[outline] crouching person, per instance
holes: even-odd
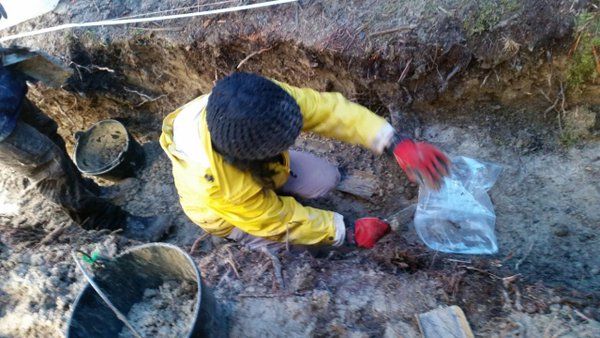
[[[267,246],[288,241],[292,244],[305,245],[342,245],[346,237],[346,228],[343,216],[335,212],[304,206],[293,197],[314,198],[323,196],[336,187],[341,178],[338,168],[324,160],[307,153],[288,150],[302,131],[308,131],[350,143],[364,146],[379,154],[386,152],[395,156],[410,178],[435,187],[446,173],[447,158],[431,145],[415,142],[399,135],[387,121],[364,107],[350,102],[338,93],[322,93],[306,88],[298,88],[253,74],[236,73],[219,81],[210,94],[199,97],[167,116],[164,121],[160,143],[172,162],[174,179],[183,210],[191,220],[213,235],[230,238],[252,247]],[[357,223],[357,244],[368,247],[387,232],[390,226],[377,219],[367,218]]]

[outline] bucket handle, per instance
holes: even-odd
[[[78,140],[86,133],[82,131],[78,131],[74,133],[74,137],[76,141],[80,141]]]

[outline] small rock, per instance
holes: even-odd
[[[560,237],[565,237],[565,236],[569,235],[569,228],[565,225],[557,225],[554,230],[553,232],[555,236]]]
[[[158,290],[156,289],[146,289],[144,292],[144,297],[153,297],[157,295],[158,294]]]

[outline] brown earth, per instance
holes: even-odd
[[[539,1],[415,1],[303,1],[271,9],[151,24],[68,31],[15,41],[20,45],[33,46],[60,58],[75,71],[67,86],[60,90],[31,85],[29,97],[60,123],[60,131],[72,148],[73,133],[107,117],[120,119],[143,144],[148,161],[136,178],[116,185],[104,181],[116,203],[139,215],[172,214],[178,230],[167,240],[188,249],[202,231],[182,214],[172,182],[169,162],[156,142],[164,115],[211,88],[213,82],[236,69],[257,72],[292,84],[340,92],[391,120],[394,125],[439,146],[452,155],[464,155],[502,164],[505,170],[490,193],[496,208],[500,253],[493,256],[463,256],[434,253],[421,244],[410,226],[385,238],[372,251],[285,253],[281,258],[286,289],[278,284],[267,256],[215,240],[205,240],[195,256],[207,285],[213,288],[226,314],[232,336],[356,336],[418,336],[414,315],[442,305],[461,305],[477,335],[505,337],[540,336],[599,336],[600,245],[598,236],[600,189],[600,145],[598,141],[600,92],[597,79],[574,88],[568,85],[569,50],[575,41],[575,18],[583,12],[595,10],[593,2]],[[115,234],[82,231],[53,205],[39,198],[19,175],[0,169],[2,189],[0,193],[0,271],[5,277],[0,283],[0,336],[59,336],[64,331],[71,304],[84,283],[70,260],[71,248],[101,248],[110,255],[134,244]],[[359,148],[305,134],[294,147],[323,156],[346,171],[361,170],[378,177],[379,193],[367,201],[338,191],[325,198],[307,203],[343,213],[348,223],[361,216],[386,216],[416,201],[417,187],[408,183],[395,163]],[[69,22],[97,20],[197,4],[196,1],[127,1],[117,4],[99,1],[62,1],[55,12],[16,27],[17,31]],[[565,129],[570,128],[577,136],[565,142]],[[55,229],[64,227],[62,234],[43,240]]]

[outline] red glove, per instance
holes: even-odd
[[[440,188],[443,177],[448,175],[449,160],[443,153],[434,146],[430,144],[421,142],[416,143],[409,139],[405,139],[397,144],[394,148],[393,153],[397,161],[401,167],[406,173],[409,179],[413,182],[425,185],[436,190]]]
[[[378,218],[373,217],[359,218],[355,223],[355,238],[356,244],[360,247],[369,248],[373,248],[377,241],[387,234],[391,229],[389,225],[383,221]]]

